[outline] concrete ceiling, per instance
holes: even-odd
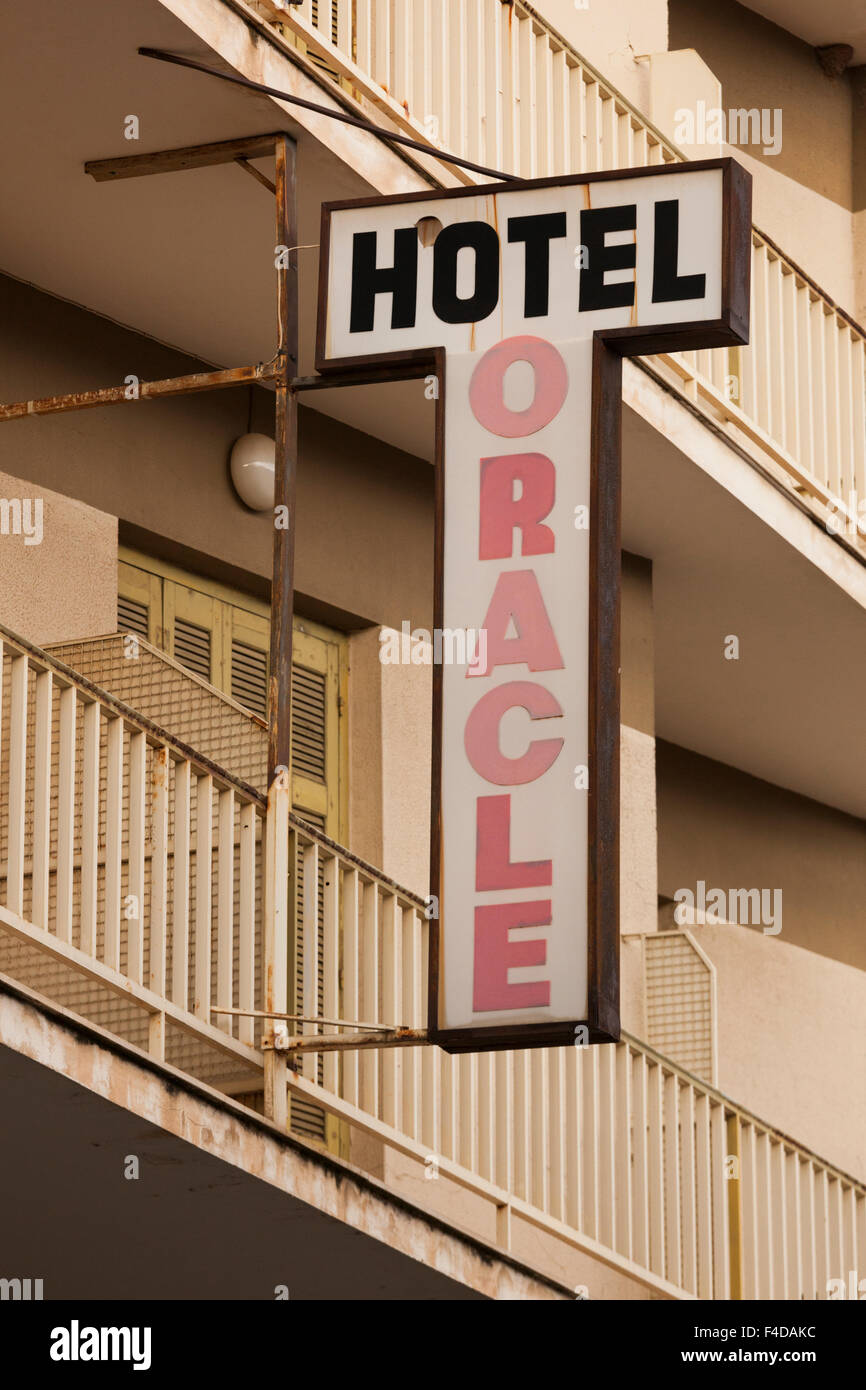
[[[862,0],[823,0],[819,5],[812,0],[740,0],[744,5],[815,47],[838,43],[848,43],[855,49],[853,63],[858,64],[866,62],[866,8]]]

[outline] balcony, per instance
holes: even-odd
[[[866,1250],[866,1188],[634,1037],[608,1047],[550,1049],[452,1057],[423,1042],[427,933],[424,901],[291,814],[288,784],[277,778],[269,799],[52,657],[3,629],[2,739],[0,743],[0,971],[115,1036],[319,1144],[339,1147],[343,1135],[364,1136],[378,1147],[388,1188],[559,1277],[575,1254],[588,1258],[645,1296],[729,1299],[825,1297],[828,1281],[860,1267]]]
[[[298,6],[279,0],[257,0],[252,8],[278,31],[275,40],[342,89],[342,100],[361,107],[369,119],[409,134],[430,145],[509,174],[528,178],[670,163],[685,156],[524,0],[485,0],[465,7],[423,0],[404,6],[389,0],[305,0]],[[842,531],[863,554],[865,534],[858,529],[857,501],[866,494],[866,341],[862,327],[767,235],[753,228],[751,339],[749,347],[669,354],[644,360],[643,368],[687,400],[709,422],[804,500],[837,535]],[[441,182],[481,183],[481,176],[442,161],[435,172]]]

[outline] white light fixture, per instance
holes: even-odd
[[[275,441],[267,436],[257,433],[247,433],[239,438],[232,447],[230,466],[232,482],[239,497],[246,506],[255,511],[270,511],[274,505],[275,465]]]

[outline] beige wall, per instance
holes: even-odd
[[[827,77],[819,66],[812,47],[734,0],[669,0],[669,49],[695,49],[722,83],[723,108],[781,108],[783,112],[783,143],[781,152],[774,157],[763,156],[760,147],[749,146],[750,154],[851,211],[852,205],[853,137],[852,84],[848,74],[835,81]]]
[[[617,0],[617,4],[603,3],[597,0],[533,0],[533,6],[559,33],[615,87],[642,109],[646,109],[648,72],[646,64],[635,61],[644,55],[664,50],[667,46],[667,0]]]
[[[147,549],[148,535],[161,539],[169,558],[266,593],[272,561],[270,516],[247,511],[236,498],[227,473],[232,442],[247,430],[249,391],[245,388],[173,399],[107,407],[72,414],[27,418],[4,424],[0,433],[0,469],[85,502],[135,528],[138,544]],[[433,473],[429,465],[304,407],[300,411],[296,588],[303,597],[346,611],[346,626],[372,621],[429,623],[432,604]],[[201,364],[87,312],[6,278],[0,278],[0,377],[4,401],[122,383],[129,373],[147,380],[195,371]],[[253,427],[272,434],[273,397],[261,389],[255,392]]]
[[[715,966],[717,978],[719,1089],[761,1118],[861,1180],[866,1176],[866,1044],[866,974],[790,943],[785,937],[769,938],[737,925],[690,926],[691,934]]]
[[[7,534],[0,534],[0,621],[14,632],[39,645],[114,631],[116,626],[117,596],[117,519],[87,505],[4,473],[0,473],[0,526]],[[20,524],[15,510],[5,511],[2,502],[23,504]]]
[[[866,113],[861,101],[862,69],[850,70],[834,81],[821,70],[811,46],[733,0],[719,0],[711,5],[701,0],[670,0],[669,37],[670,59],[681,59],[687,71],[691,54],[694,82],[682,81],[684,98],[680,101],[676,90],[652,113],[672,139],[675,133],[667,109],[690,105],[698,95],[711,107],[717,102],[715,81],[706,82],[707,75],[721,83],[721,106],[726,112],[733,108],[782,110],[782,148],[776,155],[764,155],[763,145],[725,146],[721,152],[738,157],[754,176],[754,221],[833,298],[857,318],[865,311],[861,240],[858,255],[855,212],[863,199],[857,192]],[[695,150],[692,158],[715,152]]]
[[[659,894],[671,900],[679,887],[694,890],[701,879],[710,887],[782,889],[782,929],[778,939],[864,970],[866,961],[866,823],[858,819],[658,739],[656,748],[658,798]]]

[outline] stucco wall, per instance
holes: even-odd
[[[717,971],[719,1088],[749,1110],[861,1180],[866,1178],[866,1061],[866,974],[777,938],[769,938],[737,925],[690,926],[693,935]]]
[[[115,631],[117,596],[117,519],[90,506],[5,473],[0,473],[0,623],[38,645]]]
[[[137,542],[148,549],[147,535],[190,552],[166,556],[234,582],[246,582],[266,595],[272,561],[272,519],[245,509],[235,497],[227,470],[232,442],[247,430],[251,393],[243,388],[8,422],[0,432],[0,469],[83,501],[146,533]],[[432,538],[433,472],[429,465],[302,406],[299,413],[296,587],[301,596],[346,611],[349,621],[428,622],[432,604]],[[123,383],[129,373],[147,381],[203,369],[203,364],[11,279],[0,277],[0,379],[4,401]],[[252,428],[273,433],[273,395],[261,389],[254,392]]]
[[[656,746],[659,854],[659,894],[672,899],[678,887],[694,890],[700,879],[710,888],[782,889],[782,929],[777,939],[866,970],[866,822],[658,739]]]
[[[849,312],[863,315],[864,293],[856,258],[854,213],[858,205],[858,148],[862,143],[866,110],[860,102],[861,70],[851,69],[835,80],[823,72],[810,45],[734,0],[669,0],[669,50],[695,50],[721,84],[721,108],[781,110],[781,148],[777,154],[764,154],[764,144],[723,148],[747,165],[754,177],[754,221]],[[700,94],[711,106],[715,101],[710,90]]]

